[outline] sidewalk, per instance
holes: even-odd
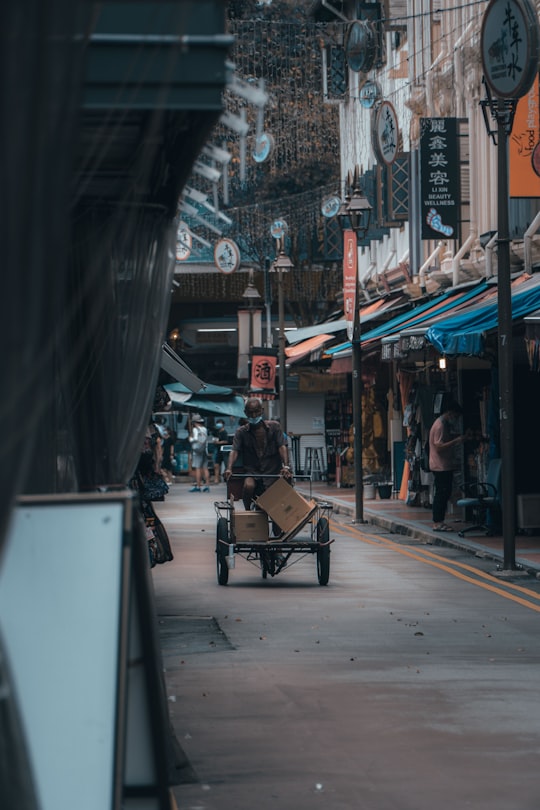
[[[409,507],[401,500],[394,498],[383,500],[376,498],[363,501],[364,520],[368,523],[382,527],[394,533],[410,536],[432,545],[445,545],[463,549],[473,554],[493,559],[502,568],[504,561],[504,545],[502,536],[486,536],[480,532],[472,532],[461,539],[457,533],[469,525],[462,520],[459,509],[454,515],[448,514],[445,522],[455,528],[455,532],[439,533],[433,531],[431,510],[419,507]],[[337,488],[324,482],[311,482],[311,497],[332,503],[335,513],[355,516],[355,488]],[[540,534],[516,535],[515,544],[516,565],[540,579]],[[306,497],[310,495],[310,482],[298,481],[295,488]]]

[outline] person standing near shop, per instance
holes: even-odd
[[[229,443],[229,437],[222,419],[218,419],[215,424],[215,428],[213,445],[214,459],[214,484],[220,484],[221,469],[224,458],[223,455],[223,447]]]
[[[207,447],[208,435],[203,418],[196,414],[191,419],[193,426],[189,441],[191,445],[192,455],[191,464],[195,477],[195,483],[190,492],[209,492],[209,476]],[[200,486],[204,483],[204,487]]]
[[[462,409],[459,403],[453,400],[446,404],[440,416],[434,422],[429,433],[429,466],[434,478],[434,491],[432,512],[433,522],[433,530],[444,532],[452,531],[452,529],[444,523],[448,502],[452,492],[454,471],[458,469],[460,460],[458,450],[465,438],[457,430],[457,423],[462,413]]]

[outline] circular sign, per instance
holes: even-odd
[[[321,212],[324,217],[328,218],[332,218],[337,214],[341,204],[340,197],[334,196],[323,201],[321,208]]]
[[[182,261],[187,260],[191,254],[192,248],[192,236],[187,225],[181,222],[177,231],[176,254],[176,261]]]
[[[368,22],[357,20],[350,24],[347,30],[344,47],[345,54],[348,65],[351,70],[355,72],[369,72],[374,66],[376,51],[376,38],[372,27]]]
[[[252,156],[255,162],[260,163],[265,162],[272,154],[274,147],[274,137],[269,133],[263,133],[256,138],[254,152],[253,150]]]
[[[396,113],[392,104],[387,101],[383,101],[374,112],[372,130],[372,145],[377,158],[387,165],[391,165],[397,157],[399,140],[399,131]]]
[[[367,81],[360,90],[359,94],[359,98],[361,106],[368,109],[372,108],[381,95],[381,89],[378,83],[374,81]]]
[[[272,223],[270,228],[270,232],[273,238],[278,239],[282,238],[288,234],[288,227],[287,223],[283,220],[277,220]]]
[[[238,247],[234,241],[226,238],[219,241],[215,246],[214,251],[214,259],[216,267],[222,272],[228,274],[232,273],[237,270],[240,264],[240,252]]]
[[[484,14],[481,35],[481,52],[484,75],[487,83],[496,98],[519,98],[528,92],[533,82],[538,69],[538,57],[539,27],[536,13],[529,0],[491,0]]]

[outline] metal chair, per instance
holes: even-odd
[[[465,497],[458,499],[456,505],[460,507],[473,509],[477,518],[477,523],[465,528],[458,533],[461,538],[467,533],[474,531],[484,531],[487,536],[495,533],[495,528],[500,525],[500,497],[501,459],[492,459],[489,464],[485,482],[475,482],[464,489]]]

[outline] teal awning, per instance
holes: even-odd
[[[205,388],[195,394],[187,387],[178,382],[164,386],[172,402],[177,405],[198,411],[231,416],[239,418],[245,416],[244,409],[244,397],[234,393],[233,389],[205,383]]]
[[[415,307],[402,312],[394,318],[379,325],[361,336],[362,346],[376,339],[388,337],[394,334],[398,335],[402,330],[417,326],[435,317],[439,317],[451,311],[457,306],[465,303],[473,299],[487,289],[487,284],[483,282],[464,292],[453,290],[449,290],[437,297]],[[331,356],[351,349],[352,345],[349,340],[324,351],[326,355]]]
[[[498,303],[496,298],[489,303],[479,306],[433,325],[426,332],[426,338],[441,354],[450,355],[463,355],[480,356],[484,353],[485,333],[498,327]],[[540,306],[540,284],[535,280],[535,285],[526,289],[518,286],[512,295],[512,319],[516,320],[534,311]]]

